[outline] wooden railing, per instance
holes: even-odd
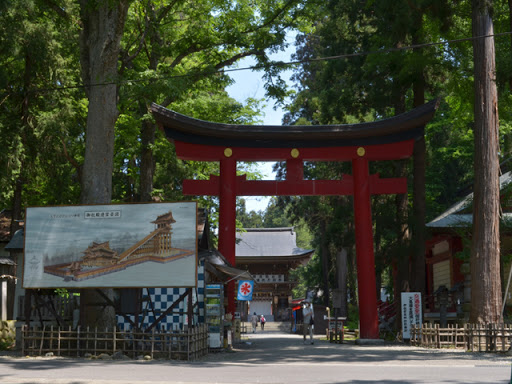
[[[451,326],[447,328],[440,328],[438,324],[431,324],[427,323],[420,327],[413,326],[411,329],[411,345],[421,346],[429,348],[462,348],[468,351],[477,352],[504,352],[509,350],[511,346],[512,336],[512,325],[508,324],[466,324],[462,327],[457,325]]]
[[[206,325],[202,324],[186,330],[157,331],[153,328],[151,332],[122,331],[116,328],[101,330],[97,328],[79,328],[75,329],[49,326],[42,327],[30,327],[24,326],[22,332],[22,355],[43,356],[50,352],[58,356],[71,356],[82,357],[88,353],[94,356],[101,354],[113,355],[119,352],[134,359],[142,355],[148,355],[152,358],[163,358],[183,360],[194,360],[208,353],[208,335]]]

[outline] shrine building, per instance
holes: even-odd
[[[250,228],[236,234],[237,239],[235,251],[236,259],[236,267],[242,270],[247,270],[254,277],[255,287],[253,298],[248,307],[244,306],[241,310],[243,319],[249,313],[263,314],[268,321],[288,321],[290,317],[290,303],[292,296],[292,289],[296,283],[290,279],[290,271],[300,265],[304,265],[309,261],[314,250],[298,248],[296,244],[296,234],[292,226],[283,228]]]

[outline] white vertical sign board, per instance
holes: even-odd
[[[401,301],[402,309],[401,307],[402,323],[403,339],[411,339],[411,325],[421,326],[422,322],[422,313],[421,292],[402,292],[401,295]]]

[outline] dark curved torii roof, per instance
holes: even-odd
[[[419,138],[423,135],[425,126],[433,117],[439,103],[437,99],[410,111],[393,117],[373,122],[342,125],[324,125],[310,126],[296,125],[292,126],[244,125],[214,123],[188,117],[153,103],[151,110],[156,121],[165,133],[168,139],[189,143],[207,145],[258,148],[330,147],[384,144]]]

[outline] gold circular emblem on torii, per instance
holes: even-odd
[[[363,147],[359,147],[357,150],[357,155],[362,157],[363,156],[365,155],[365,149]]]
[[[291,150],[291,154],[292,158],[296,158],[298,157],[300,153],[298,149],[294,148]]]
[[[225,157],[229,157],[228,158],[232,156],[233,152],[231,148],[225,148],[224,153]]]

